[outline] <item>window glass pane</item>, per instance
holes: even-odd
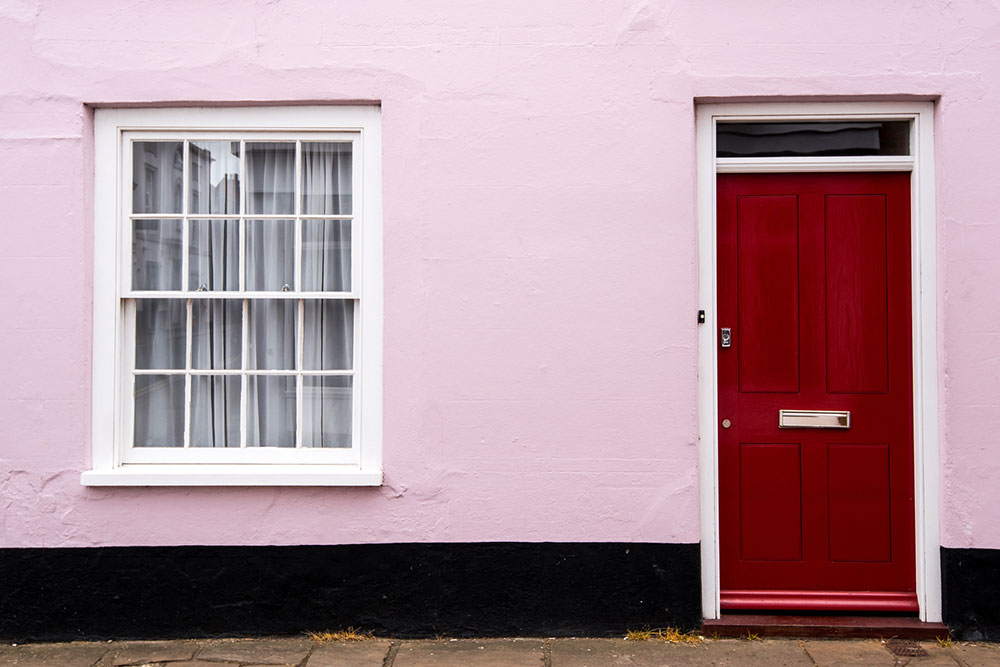
[[[183,229],[181,220],[147,220],[133,220],[132,253],[132,290],[179,290],[183,287],[181,281],[182,261]]]
[[[352,414],[353,378],[342,376],[305,376],[304,380],[303,395],[303,423],[302,427],[303,447],[328,447],[344,448],[352,446]]]
[[[248,377],[247,447],[294,447],[296,428],[296,378],[292,376],[252,376]]]
[[[347,220],[304,220],[302,232],[302,290],[307,291],[351,291],[351,222]]]
[[[248,190],[248,213],[253,214],[294,214],[295,143],[283,142],[266,143],[246,143]]]
[[[239,244],[239,220],[208,220],[201,219],[189,221],[189,265],[188,284],[191,291],[238,290],[239,262],[238,250]]]
[[[230,141],[196,142],[192,140],[189,144],[189,192],[188,209],[191,213],[202,214],[239,214],[240,141]]]
[[[185,369],[186,343],[186,304],[184,300],[176,299],[140,299],[136,301],[135,318],[135,369]]]
[[[183,375],[136,375],[135,378],[134,447],[183,447],[185,377]]]
[[[348,142],[302,142],[302,214],[329,214],[336,215],[352,213],[352,144]]]
[[[191,388],[190,447],[240,447],[240,410],[241,376],[199,376],[191,377]]]
[[[181,213],[183,186],[183,148],[181,142],[157,142],[143,141],[133,143],[133,194],[132,213]]]
[[[241,369],[242,325],[242,300],[195,299],[192,308],[192,369]]]
[[[780,123],[720,123],[717,127],[717,157],[837,156],[894,155],[909,155],[909,121],[866,121],[862,122],[802,122]]]
[[[247,222],[246,277],[246,289],[253,291],[289,291],[294,289],[294,220],[251,220]]]
[[[249,368],[256,370],[294,370],[296,357],[295,333],[296,315],[298,302],[291,299],[275,299],[273,300],[250,300],[249,305],[249,323],[248,340]]]
[[[303,359],[304,370],[345,370],[353,368],[354,324],[354,300],[332,300],[306,300],[304,304]]]

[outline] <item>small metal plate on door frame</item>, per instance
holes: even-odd
[[[850,411],[796,410],[779,410],[779,428],[812,428],[835,429],[850,429]]]

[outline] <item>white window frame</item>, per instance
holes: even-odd
[[[718,173],[767,173],[909,171],[911,175],[911,278],[915,500],[914,504],[916,587],[920,620],[938,623],[942,618],[942,600],[939,533],[939,409],[938,397],[936,241],[933,102],[876,102],[763,102],[700,104],[696,107],[699,302],[707,315],[698,332],[698,414],[701,532],[701,570],[703,618],[720,618],[718,470],[718,383],[716,298],[717,294],[716,186]],[[767,122],[850,121],[905,120],[911,123],[910,156],[751,158],[716,158],[716,132],[719,122]]]
[[[91,469],[81,473],[81,484],[90,486],[376,486],[382,483],[382,295],[381,114],[378,106],[295,106],[285,107],[96,109],[94,114],[95,168],[94,266]],[[129,142],[142,139],[227,138],[237,135],[262,139],[353,141],[354,145],[353,278],[351,295],[358,299],[355,314],[354,446],[349,449],[279,448],[241,448],[236,451],[130,447],[130,362],[132,336],[126,334],[130,235],[124,233],[130,214],[123,203],[131,189]],[[292,293],[294,298],[309,298],[309,293]]]

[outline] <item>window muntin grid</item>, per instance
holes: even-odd
[[[123,427],[127,461],[231,460],[234,449],[247,461],[355,460],[358,444],[360,370],[357,366],[361,301],[359,288],[360,229],[358,133],[264,133],[221,135],[125,133],[125,170],[135,185],[138,178],[155,179],[144,156],[162,154],[161,166],[179,172],[179,185],[158,188],[155,194],[123,187],[123,256],[130,259],[120,299],[124,316],[129,412]],[[150,407],[176,423],[183,436],[164,443],[140,437],[135,416],[148,398],[147,385],[159,381],[176,398],[178,385],[183,382],[183,418],[163,407]],[[184,351],[177,355],[175,340],[168,364],[149,359],[138,325],[145,312],[156,306],[183,312],[183,325],[173,327]],[[281,437],[247,427],[254,406],[247,399],[252,390],[282,385],[294,427]],[[273,193],[248,179],[254,151],[266,152],[285,152],[294,168],[283,181],[289,187]],[[263,248],[273,249],[278,226],[286,264],[277,281],[254,281],[247,255]],[[303,151],[314,168],[317,154],[341,165],[339,183],[320,196],[310,193],[303,167]],[[216,228],[223,233],[222,253],[229,265],[218,278],[201,270],[202,242]],[[228,148],[236,160],[226,158],[216,190],[206,203],[194,180],[204,181],[203,157],[222,154]],[[256,321],[259,325],[279,314],[288,324],[283,341],[264,340],[265,353],[256,355],[257,343],[248,333]],[[218,355],[205,342],[200,322],[214,317],[229,318],[222,328],[237,339]],[[222,428],[203,414],[196,399],[205,393],[238,394],[232,404],[223,406]],[[145,275],[139,262],[142,242],[155,247],[169,265],[166,277]],[[325,349],[327,339],[341,331],[338,354]],[[215,447],[204,447],[205,423],[212,427]],[[303,427],[304,414],[313,424],[322,411],[320,432]],[[238,429],[231,424],[238,412]]]

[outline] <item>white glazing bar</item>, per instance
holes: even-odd
[[[245,274],[246,264],[245,255],[246,233],[245,229],[246,225],[245,214],[247,206],[246,201],[246,163],[245,140],[241,140],[240,145],[240,168],[239,191],[240,202],[239,206],[238,253],[238,286],[240,293],[245,292]]]
[[[185,374],[184,407],[184,424],[183,447],[190,448],[191,397],[192,391],[192,376],[190,372],[192,365],[192,358],[193,304],[192,300],[188,299],[186,302],[186,327]]]
[[[132,141],[120,135],[121,143],[119,147],[121,160],[121,171],[118,175],[118,182],[121,189],[120,197],[123,201],[124,211],[117,211],[116,233],[120,236],[116,238],[121,253],[121,257],[118,263],[127,262],[127,270],[122,272],[117,276],[116,285],[119,294],[131,291],[133,286],[132,282],[133,270],[132,264],[133,258],[132,250],[134,230],[133,218],[125,216],[131,215],[134,209],[133,198],[134,193],[133,188],[125,187],[125,174],[132,174],[134,170]],[[126,223],[128,227],[127,231],[121,229]],[[116,197],[116,211],[118,206]]]
[[[192,362],[193,301],[187,298],[185,313],[186,321],[185,360],[184,421],[183,448],[190,448],[190,433],[191,411],[192,379],[190,373]],[[186,292],[189,288],[188,282],[189,264],[189,245],[190,241],[189,224],[186,219],[182,219],[182,226],[181,289]],[[186,214],[189,209],[189,161],[190,141],[183,141],[182,162],[182,213]]]
[[[358,140],[351,140],[352,168],[351,189],[351,212],[354,216],[350,224],[351,243],[350,247],[351,275],[351,291],[360,294],[363,289],[363,267],[365,226],[364,221],[364,198],[355,195],[359,192],[365,192],[363,174],[364,146],[362,142],[363,134],[358,134]],[[353,452],[360,452],[362,440],[362,409],[361,402],[363,379],[359,371],[351,380],[352,393],[351,420],[352,448]],[[356,372],[364,365],[363,334],[364,329],[363,308],[360,298],[355,298],[354,303],[354,315],[353,368]]]
[[[242,321],[244,325],[242,328],[241,347],[241,372],[240,425],[240,448],[246,448],[248,421],[248,391],[249,381],[246,371],[248,367],[248,343],[249,335],[248,331],[249,327],[248,319],[249,301],[245,298],[242,302]]]
[[[357,300],[360,295],[356,292],[292,292],[242,291],[233,290],[229,291],[206,292],[190,291],[186,292],[178,291],[151,291],[134,291],[126,293],[123,297],[131,299],[140,298],[150,299],[159,298],[185,298],[199,300],[248,298],[255,299],[300,299]]]
[[[302,169],[302,143],[301,139],[296,139],[294,199],[294,211],[296,215],[294,233],[294,290],[297,296],[302,288],[302,220],[299,216],[302,212],[302,202],[304,191]],[[303,363],[304,319],[304,301],[300,298],[297,302],[296,315],[296,419],[295,448],[303,448],[303,423],[304,380],[302,375]]]
[[[134,213],[129,216],[135,219],[179,219],[184,217],[192,219],[232,219],[236,217],[236,213],[223,213],[219,214],[207,213],[176,214],[160,213]],[[307,220],[350,220],[355,216],[351,214],[302,214],[298,216]],[[295,213],[273,214],[256,213],[249,217],[262,220],[287,220],[295,216]]]
[[[189,224],[187,220],[183,218],[182,225],[182,230],[181,287],[182,291],[189,291],[188,281],[189,265],[189,242],[190,244]],[[187,214],[189,206],[189,158],[190,142],[185,140],[183,144],[182,187],[182,213]]]
[[[357,452],[361,442],[360,430],[361,420],[360,382],[362,378],[356,373],[360,362],[359,354],[361,337],[360,333],[361,313],[361,303],[355,299],[354,304],[354,320],[356,324],[354,335],[354,354],[352,366],[355,373],[351,382],[352,407],[351,411],[352,419],[351,429],[352,439],[352,448]]]
[[[362,264],[364,241],[364,202],[362,197],[356,197],[355,193],[365,191],[362,186],[363,174],[362,164],[363,158],[363,150],[356,150],[359,146],[359,142],[352,140],[351,145],[352,156],[351,203],[351,211],[354,217],[350,224],[351,242],[350,252],[351,270],[351,290],[357,292],[362,289]]]
[[[248,412],[248,396],[249,382],[246,370],[249,365],[248,357],[249,325],[249,302],[244,296],[242,300],[241,363],[240,426],[240,448],[244,450],[247,446]],[[247,162],[246,149],[246,140],[240,139],[239,213],[238,270],[238,285],[241,295],[245,290],[245,268],[246,222],[245,215],[247,208],[246,166]]]
[[[189,371],[182,369],[135,369],[133,375],[182,375],[188,373],[195,376],[205,376],[228,375],[233,376],[242,375],[245,371],[232,369],[227,370],[221,369],[193,369]],[[276,375],[285,376],[299,372],[304,376],[351,376],[356,374],[356,370],[351,369],[333,370],[309,370],[297,371],[293,369],[263,369],[251,371],[253,375]]]
[[[303,444],[303,414],[304,392],[303,363],[304,353],[303,349],[304,335],[304,300],[300,299],[297,303],[297,337],[296,360],[296,396],[297,400],[296,407],[296,448],[302,448]]]
[[[302,140],[296,140],[295,167],[295,184],[293,188],[294,198],[294,212],[296,216],[294,234],[294,254],[293,259],[294,265],[293,282],[295,292],[299,292],[301,288],[301,273],[302,263],[301,259],[302,239],[302,221],[297,217],[301,215],[301,204],[304,191],[302,183]]]
[[[123,337],[123,351],[126,361],[122,366],[130,370],[124,380],[124,390],[129,402],[121,425],[120,442],[121,446],[115,457],[121,457],[123,449],[132,447],[134,439],[135,383],[135,313],[136,307],[134,299],[124,302],[124,331],[129,333]]]

